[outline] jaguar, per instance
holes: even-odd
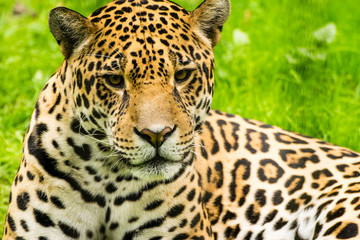
[[[6,216],[3,239],[124,239],[174,240],[189,239],[197,240],[206,239],[286,240],[293,239],[360,239],[360,158],[358,153],[320,140],[304,136],[253,120],[210,109],[214,83],[214,63],[213,48],[219,43],[222,28],[230,12],[230,0],[206,0],[193,11],[187,11],[180,6],[167,0],[114,0],[87,17],[64,7],[57,7],[49,13],[49,27],[64,56],[64,62],[44,86],[36,103],[24,141],[21,163],[12,185],[8,211]]]

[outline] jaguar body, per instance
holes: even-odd
[[[76,12],[63,7],[54,8],[49,15],[49,26],[65,58],[64,62],[46,84],[39,96],[28,130],[24,139],[22,160],[12,186],[3,239],[147,239],[151,240],[212,239],[282,240],[297,239],[359,239],[360,207],[359,154],[347,149],[259,122],[210,109],[214,83],[214,64],[213,49],[219,41],[222,27],[230,12],[229,0],[206,0],[194,11],[190,12],[167,0],[116,0],[97,10],[87,18]]]

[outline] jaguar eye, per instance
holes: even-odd
[[[124,78],[122,75],[105,75],[103,76],[108,84],[114,87],[119,88],[124,88],[125,85]]]
[[[183,70],[177,71],[174,76],[177,83],[180,83],[186,81],[190,76],[193,71],[193,69],[185,69]]]

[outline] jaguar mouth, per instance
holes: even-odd
[[[156,156],[144,162],[137,164],[130,163],[131,166],[136,167],[155,167],[157,168],[166,164],[169,164],[177,162],[169,159],[164,158],[157,154]]]
[[[137,163],[138,162],[133,162],[129,159],[123,162],[126,164],[133,175],[140,179],[155,180],[160,180],[171,179],[179,175],[183,172],[185,168],[193,162],[194,156],[191,152],[183,153],[181,160],[175,160],[162,157],[158,154],[152,158],[143,162]]]

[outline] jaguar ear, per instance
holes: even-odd
[[[60,47],[60,49],[65,58],[69,58],[78,47],[88,39],[91,34],[95,31],[95,27],[87,18],[76,12],[67,8],[63,7],[58,7],[51,10],[49,16],[49,27],[51,32],[57,41]]]
[[[213,47],[219,42],[221,34],[221,30],[223,25],[226,21],[229,15],[230,11],[230,0],[205,0],[202,4],[195,9],[191,14],[192,21],[198,33],[208,39]]]

